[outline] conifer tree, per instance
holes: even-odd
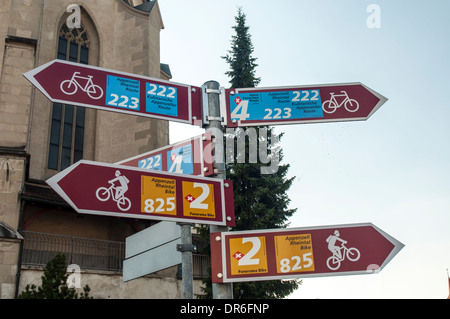
[[[225,73],[230,79],[231,88],[240,88],[255,87],[260,83],[261,79],[256,77],[256,68],[258,65],[256,62],[257,58],[251,57],[254,49],[249,31],[250,27],[246,25],[246,15],[243,13],[242,8],[238,8],[238,15],[235,17],[236,25],[232,27],[235,31],[236,34],[232,36],[231,49],[226,56],[222,57],[230,65],[230,70]]]
[[[261,174],[262,163],[227,163],[227,179],[233,180],[236,225],[232,230],[243,230],[281,228],[287,227],[287,219],[295,213],[296,209],[288,209],[289,200],[287,193],[295,177],[287,178],[288,164],[280,165],[275,173],[265,175]],[[231,88],[243,88],[256,87],[262,80],[256,76],[257,59],[252,56],[254,49],[248,27],[246,23],[246,16],[240,7],[235,18],[236,24],[233,28],[236,33],[232,38],[231,49],[226,56],[222,57],[229,65],[231,69],[225,73],[230,77]],[[233,283],[233,292],[234,298],[245,298],[272,299],[285,298],[299,286],[300,282],[296,280],[290,281],[273,280],[275,281],[258,281],[237,283]],[[267,144],[272,143],[270,138],[272,128],[264,127],[268,132]],[[207,294],[211,293],[209,284],[204,290]],[[247,144],[245,158],[248,159],[249,148]],[[282,150],[279,150],[279,161],[282,161]],[[259,135],[261,127],[256,129]],[[267,146],[273,149],[274,145]]]

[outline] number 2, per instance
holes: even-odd
[[[201,188],[202,190],[202,194],[193,201],[190,204],[190,208],[195,209],[200,209],[207,210],[209,207],[209,205],[202,202],[207,199],[210,193],[210,189],[208,184],[198,183],[194,183],[194,188]]]
[[[244,244],[248,242],[252,243],[252,247],[249,252],[242,257],[238,262],[238,265],[241,266],[253,265],[257,265],[260,263],[260,259],[258,258],[253,259],[253,257],[257,254],[261,247],[261,240],[257,237],[245,237],[247,238],[242,238],[242,244]]]
[[[108,103],[108,104],[113,106],[117,106],[117,101],[119,100],[119,96],[115,94],[111,94],[111,96],[113,99],[109,102]]]

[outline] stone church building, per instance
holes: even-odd
[[[0,0],[0,299],[16,298],[28,283],[39,285],[43,266],[59,252],[66,254],[68,264],[77,264],[80,270],[81,286],[89,285],[93,298],[181,298],[181,283],[179,269],[175,267],[128,282],[123,282],[122,273],[126,237],[151,226],[152,222],[125,218],[79,215],[44,183],[47,179],[81,159],[113,163],[169,144],[169,124],[165,121],[78,107],[51,102],[23,77],[24,73],[55,59],[59,59],[168,80],[171,76],[169,66],[160,62],[160,33],[164,26],[157,0],[77,0],[81,18],[79,27],[71,28],[70,17],[74,11],[68,10],[73,0]],[[199,279],[206,274],[207,258],[198,254],[194,260],[195,293],[199,293]]]

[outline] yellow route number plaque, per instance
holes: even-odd
[[[275,244],[277,267],[277,273],[283,274],[290,273],[294,273],[310,271],[314,271],[314,261],[311,236],[310,234],[297,234],[293,235],[289,235],[275,236]]]
[[[141,185],[141,211],[144,213],[153,213],[174,216],[177,214],[176,205],[176,180],[172,179],[163,178],[147,176],[142,176]]]
[[[184,216],[191,217],[214,218],[216,217],[215,209],[214,190],[214,185],[205,183],[182,181],[183,197],[183,212]]]
[[[265,236],[261,236],[257,237],[230,238],[230,245],[231,275],[238,275],[259,274],[268,272],[266,243]]]

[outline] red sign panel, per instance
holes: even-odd
[[[28,80],[53,102],[57,103],[68,104],[122,113],[199,125],[201,124],[201,88],[142,76],[59,60],[55,60],[24,74]]]
[[[175,173],[202,176],[209,176],[214,174],[212,150],[212,136],[210,132],[205,134],[171,145],[160,148],[138,156],[121,161],[115,164],[155,170],[164,171]]]
[[[373,273],[380,270],[405,246],[372,224],[362,224],[340,225],[319,227],[230,232],[216,233],[211,233],[212,275],[212,281],[216,283],[231,282],[329,276]]]
[[[227,118],[225,122],[228,127],[249,126],[277,125],[307,123],[364,120],[368,118],[388,100],[386,98],[361,83],[352,83],[348,84],[331,84],[290,87],[257,88],[235,89],[226,89],[226,96]]]
[[[232,182],[219,179],[168,173],[103,163],[82,160],[49,179],[47,183],[79,213],[87,214],[146,219],[163,220],[227,226],[234,226],[234,206]]]

